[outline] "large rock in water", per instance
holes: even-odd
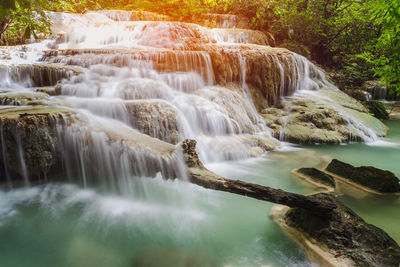
[[[286,141],[303,144],[322,143],[336,143],[354,141],[361,141],[367,138],[373,139],[371,132],[378,136],[385,136],[387,133],[387,127],[379,120],[367,114],[367,110],[362,104],[338,90],[323,89],[313,92],[312,96],[304,95],[296,96],[286,101],[281,103],[279,108],[268,108],[263,110],[261,114],[264,118],[276,137]]]
[[[0,110],[0,134],[1,140],[0,145],[1,149],[0,157],[2,168],[2,172],[1,177],[7,177],[15,173],[17,176],[37,178],[43,177],[58,161],[57,153],[54,144],[57,139],[56,123],[64,123],[64,116],[70,112],[66,110],[46,108],[42,106],[7,109]]]
[[[384,170],[379,169],[371,166],[367,166],[355,167],[349,164],[340,161],[336,159],[333,159],[326,169],[327,171],[331,172],[351,181],[366,187],[377,191],[383,193],[396,193],[400,192],[400,185],[399,180],[392,172]]]
[[[271,217],[297,241],[306,251],[311,258],[325,266],[351,266],[398,267],[400,262],[400,248],[396,242],[386,233],[382,230],[366,222],[350,209],[331,195],[325,193],[321,193],[311,196],[313,199],[328,203],[334,203],[338,206],[333,211],[330,217],[325,217],[315,216],[303,209],[297,208],[290,209],[284,214],[275,207],[271,212]]]

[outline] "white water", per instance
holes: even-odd
[[[70,126],[58,126],[59,138],[62,143],[63,166],[70,178],[79,177],[85,186],[91,178],[105,177],[113,188],[115,176],[128,181],[132,175],[154,176],[159,170],[167,177],[185,177],[182,162],[172,145],[161,154],[154,148],[147,151],[146,144],[141,146],[137,140],[153,143],[159,139],[174,145],[188,137],[198,141],[197,149],[200,157],[205,163],[244,159],[262,153],[261,145],[272,139],[268,128],[256,109],[247,82],[248,63],[240,51],[241,43],[249,43],[248,32],[232,36],[230,32],[219,29],[210,29],[193,24],[172,22],[128,21],[133,18],[130,12],[105,11],[101,12],[89,12],[84,15],[48,12],[55,35],[59,33],[57,39],[27,46],[26,48],[9,50],[11,60],[4,60],[0,70],[0,87],[7,92],[31,93],[36,87],[55,86],[61,95],[45,98],[44,102],[70,108],[78,114],[73,117],[81,124]],[[324,74],[304,57],[294,54],[276,56],[266,55],[273,63],[275,75],[281,78],[275,89],[275,101],[299,91],[316,98],[317,93],[312,93],[321,88],[337,89],[326,80]],[[228,81],[234,84],[234,89],[215,84],[215,76],[213,62],[207,45],[225,45],[228,50],[237,49],[239,76],[235,78],[233,72],[234,66],[229,67]],[[338,112],[342,112],[350,124],[361,133],[365,140],[375,140],[374,132],[337,106]],[[193,51],[193,44],[206,47],[199,51]],[[140,132],[158,139],[142,139]],[[58,66],[74,67],[76,72]],[[24,167],[23,152],[19,160]],[[61,49],[48,52],[48,47]],[[47,63],[57,67],[48,68]],[[28,174],[24,175],[28,184]],[[254,45],[254,49],[262,48]]]
[[[212,55],[208,50],[192,51],[191,42],[201,36],[207,45],[224,45],[228,51],[251,41],[247,34],[232,35],[222,30],[212,30],[191,24],[154,22],[126,22],[133,17],[131,12],[110,11],[80,15],[63,13],[51,13],[55,30],[62,31],[59,39],[28,45],[26,51],[20,47],[0,52],[12,58],[0,60],[0,96],[25,95],[50,107],[61,107],[75,113],[52,119],[56,133],[53,143],[61,156],[61,180],[78,181],[82,186],[55,183],[52,176],[50,184],[36,185],[30,180],[24,151],[17,130],[15,137],[23,185],[33,186],[6,191],[0,188],[0,237],[5,240],[0,247],[1,264],[8,266],[49,266],[57,262],[57,266],[143,266],[140,261],[155,262],[154,266],[189,266],[179,261],[183,256],[190,266],[268,266],[313,266],[267,217],[267,211],[272,204],[205,189],[179,180],[166,181],[162,178],[186,178],[186,168],[179,150],[174,145],[187,137],[198,140],[198,153],[209,169],[232,179],[241,179],[303,194],[313,192],[302,187],[288,175],[292,168],[326,160],[326,156],[319,158],[297,146],[283,143],[277,152],[270,153],[268,158],[249,159],[265,152],[260,146],[272,139],[264,120],[258,114],[246,78],[252,73],[247,67],[249,62],[238,48],[237,66],[229,66],[231,74],[228,87],[216,84]],[[295,54],[284,56],[265,55],[273,62],[273,72],[279,78],[274,90],[276,100],[292,95],[309,98],[327,103],[337,110],[367,141],[375,139],[374,132],[361,120],[318,90],[322,88],[337,89],[325,79],[324,74],[305,58]],[[4,126],[0,124],[1,155],[8,188],[17,187],[7,163],[10,158],[4,146]],[[35,92],[37,87],[57,87],[60,96],[48,96]],[[18,98],[16,102],[3,102],[8,106],[0,106],[0,111],[18,109],[13,104],[27,105]],[[47,65],[76,68],[81,74],[69,70],[39,67]],[[220,21],[222,27],[237,23],[232,16]],[[50,48],[74,48],[82,50],[45,52]],[[233,75],[234,67],[240,68],[238,75]]]

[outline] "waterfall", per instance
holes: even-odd
[[[114,188],[118,187],[114,177],[127,182],[134,176],[154,176],[160,171],[165,178],[185,178],[183,159],[175,145],[187,138],[197,139],[199,156],[204,163],[243,159],[260,154],[277,146],[278,141],[274,139],[259,112],[289,96],[308,95],[317,100],[320,89],[338,90],[325,77],[324,73],[305,58],[285,49],[267,47],[268,38],[264,33],[250,30],[230,29],[237,25],[237,18],[232,16],[218,16],[220,29],[212,29],[189,23],[162,21],[143,21],[130,11],[115,11],[111,10],[78,14],[50,12],[46,13],[53,23],[54,39],[26,46],[25,51],[10,49],[11,62],[0,62],[0,97],[3,104],[19,104],[20,108],[4,106],[20,114],[41,114],[40,121],[16,116],[8,119],[6,115],[0,116],[3,170],[8,182],[13,178],[8,164],[13,152],[7,145],[4,122],[8,128],[23,124],[25,130],[36,127],[41,133],[37,140],[45,141],[48,147],[48,156],[43,156],[42,166],[47,167],[57,162],[71,180],[78,178],[84,186],[100,180]],[[29,177],[35,175],[42,177],[46,174],[34,169],[33,156],[27,152],[27,145],[18,130],[15,134],[16,146],[16,158],[22,170],[18,173],[29,185]],[[376,134],[360,119],[340,105],[332,106],[347,119],[350,126],[367,140],[376,139]],[[67,115],[50,123],[48,117],[53,111],[58,116]],[[23,90],[23,100],[31,93],[30,101],[22,101],[20,94]],[[37,92],[52,92],[44,97]],[[46,131],[40,127],[50,127]],[[33,105],[38,106],[32,112]]]

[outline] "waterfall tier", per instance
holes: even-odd
[[[373,141],[386,130],[381,123],[369,116],[358,102],[342,93],[326,79],[324,73],[307,59],[286,49],[269,47],[274,39],[263,32],[240,29],[240,18],[229,16],[216,16],[209,14],[197,19],[216,18],[211,24],[220,27],[211,29],[193,23],[175,22],[143,12],[118,11],[114,10],[76,14],[48,12],[52,25],[54,38],[22,47],[2,48],[0,65],[0,108],[2,177],[10,184],[16,178],[22,178],[28,185],[31,178],[44,178],[49,174],[61,173],[71,179],[79,179],[85,185],[100,179],[113,186],[116,177],[128,183],[133,176],[153,176],[160,171],[165,178],[186,178],[182,156],[174,146],[186,138],[196,139],[201,160],[208,163],[229,160],[237,160],[260,155],[279,146],[279,141],[272,136],[298,142],[297,129],[307,129],[306,135],[318,128],[318,133],[307,139],[311,142],[339,142],[355,140]],[[319,120],[313,113],[325,116]],[[280,104],[284,109],[272,109]],[[332,137],[324,140],[324,133]],[[315,112],[306,108],[321,110]]]

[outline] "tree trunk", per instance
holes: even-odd
[[[206,169],[202,163],[201,163],[195,150],[196,142],[195,140],[184,140],[182,143],[182,147],[186,163],[188,167],[188,174],[190,182],[209,189],[228,192],[253,198],[260,200],[281,204],[291,207],[296,207],[304,209],[318,216],[329,216],[336,205],[332,203],[325,203],[308,197],[303,195],[288,192],[278,189],[274,189],[266,186],[262,186],[257,184],[249,183],[239,180],[233,180],[224,178]]]

